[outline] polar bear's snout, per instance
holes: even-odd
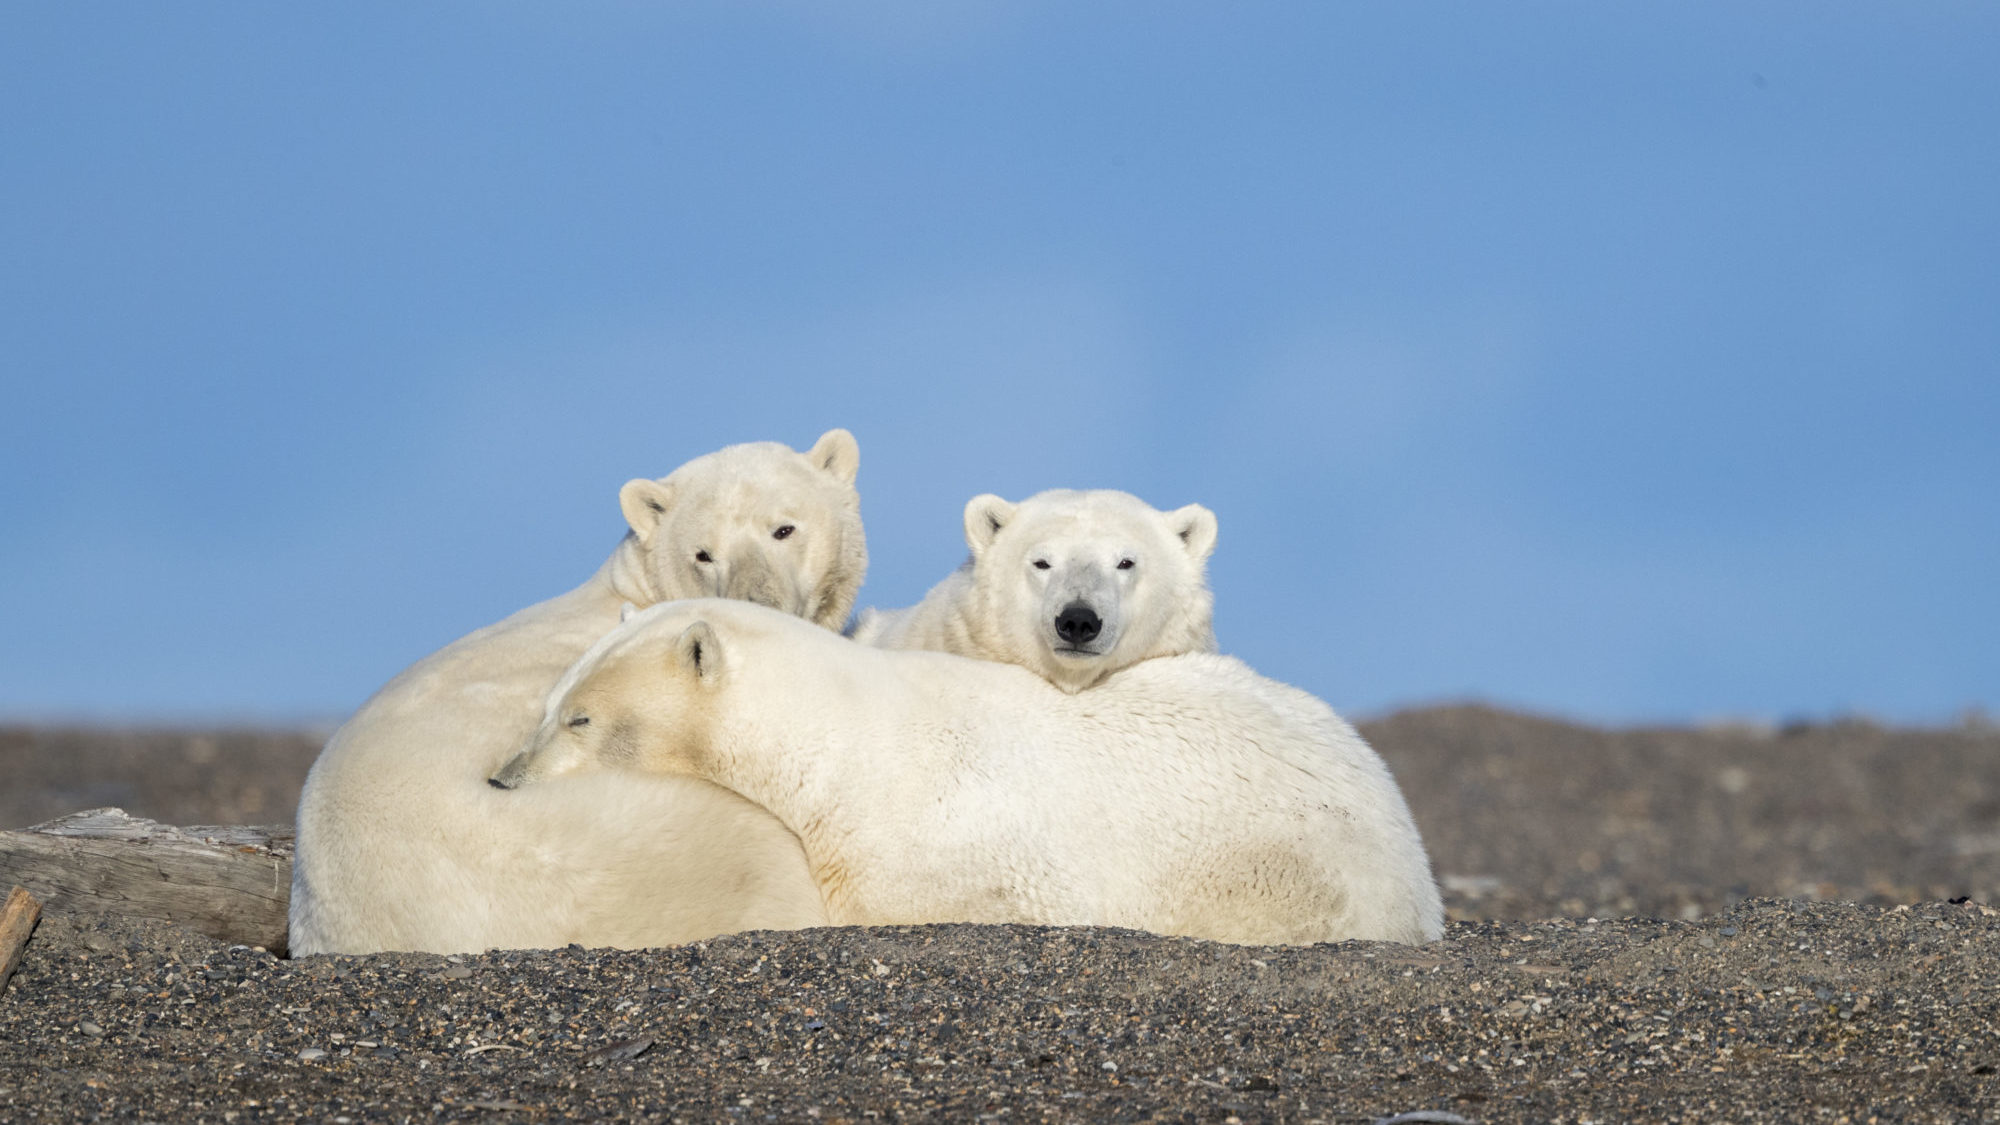
[[[504,790],[514,790],[533,777],[533,754],[531,750],[524,750],[511,759],[496,773],[487,779],[488,784],[494,788]]]
[[[803,616],[808,608],[807,591],[781,567],[775,566],[757,546],[727,553],[717,562],[708,567],[708,596],[752,602],[796,616]]]
[[[486,780],[495,789],[511,790],[575,768],[581,764],[581,755],[571,740],[551,738],[549,726],[545,723],[513,757]]]
[[[1072,648],[1077,648],[1096,639],[1102,630],[1103,621],[1093,607],[1081,601],[1074,601],[1063,607],[1054,620],[1054,629],[1061,641]]]

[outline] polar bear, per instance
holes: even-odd
[[[630,481],[618,497],[630,530],[602,568],[582,586],[469,635],[412,666],[375,694],[331,738],[308,775],[299,807],[289,928],[292,952],[479,951],[494,947],[651,946],[741,930],[816,925],[824,916],[796,839],[768,814],[716,786],[689,779],[575,779],[582,783],[503,801],[485,782],[536,727],[548,691],[580,654],[620,622],[621,606],[703,595],[747,598],[834,630],[845,623],[868,562],[856,490],[858,446],[847,430],[832,430],[804,454],[777,443],[739,444],[693,460],[663,479]]]
[[[717,783],[768,809],[800,838],[832,924],[955,922],[1112,925],[1239,943],[1306,943],[1353,938],[1423,943],[1442,935],[1442,905],[1418,831],[1389,770],[1352,728],[1314,696],[1259,676],[1234,658],[1197,653],[1143,661],[1084,694],[1066,694],[1023,668],[931,652],[874,650],[749,603],[701,600],[644,609],[592,648],[553,690],[538,730],[491,781],[523,798],[577,776],[692,777]]]
[[[963,514],[970,559],[914,607],[891,611],[865,610],[853,634],[856,640],[876,647],[941,651],[1024,666],[1069,693],[1091,687],[1118,670],[1155,656],[1214,651],[1213,599],[1204,570],[1218,535],[1215,515],[1199,503],[1162,513],[1128,493],[1112,490],[1050,490],[1013,504],[989,493],[971,499]]]

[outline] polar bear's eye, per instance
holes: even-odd
[[[1135,560],[1128,558],[1123,558],[1117,564],[1117,569],[1124,570],[1132,569],[1135,565]]]
[[[577,715],[568,720],[567,726],[571,728],[579,728],[588,725],[590,721],[589,717],[585,715]]]
[[[780,526],[773,531],[773,538],[777,540],[783,540],[792,535],[795,530],[794,525],[788,524]]]
[[[1047,560],[1041,559],[1037,559],[1033,561],[1033,566],[1039,570],[1045,570],[1050,569],[1050,564]]]
[[[700,563],[709,563],[713,561],[709,553],[705,550],[698,550],[695,556],[695,560]]]

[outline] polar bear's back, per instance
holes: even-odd
[[[1417,943],[1440,936],[1443,911],[1421,838],[1389,770],[1353,728],[1313,695],[1261,676],[1234,658],[1202,653],[1155,658],[1120,671],[1086,692],[1066,694],[1023,668],[935,653],[785,647],[762,653],[838,680],[796,726],[796,747],[851,747],[839,797],[811,817],[839,828],[845,886],[833,920],[867,924],[950,920],[1112,925],[1246,943],[1299,943],[1356,938]],[[873,717],[857,733],[841,718],[841,700],[868,700],[859,715],[908,708],[912,718],[884,739]],[[791,681],[775,695],[796,698]]]
[[[1159,811],[1160,822],[1136,830],[1167,845],[1154,851],[1146,869],[1157,899],[1172,910],[1147,928],[1237,941],[1300,942],[1355,937],[1413,942],[1435,939],[1442,931],[1442,907],[1417,827],[1388,768],[1353,728],[1316,696],[1259,675],[1234,657],[1189,654],[1140,662],[1074,699],[1100,724],[1075,751],[1100,760],[1090,770],[1117,780],[1121,803]],[[1105,819],[1130,815],[1129,808],[1103,810]]]
[[[291,918],[293,951],[354,953],[390,949],[475,952],[491,947],[554,947],[581,940],[595,945],[662,945],[743,929],[809,926],[824,920],[795,839],[762,810],[717,787],[685,777],[622,785],[582,778],[526,797],[498,793],[485,782],[540,721],[545,695],[577,656],[619,622],[620,598],[596,583],[517,613],[434,652],[390,681],[334,733],[309,774],[299,807]]]
[[[438,846],[447,837],[461,837],[482,823],[478,786],[492,758],[500,758],[535,726],[542,696],[573,658],[617,621],[617,605],[600,591],[586,588],[529,607],[427,655],[384,685],[335,731],[308,774],[298,812],[299,838],[291,908],[293,949],[303,953],[435,947],[435,935],[476,934],[491,926],[482,897],[466,891],[479,880],[484,858],[472,849]]]

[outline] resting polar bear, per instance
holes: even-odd
[[[688,779],[585,778],[509,799],[485,783],[535,729],[547,693],[578,656],[620,621],[621,605],[712,594],[753,599],[834,630],[844,624],[866,569],[866,552],[855,485],[859,448],[846,430],[832,430],[803,455],[775,442],[732,446],[692,461],[662,480],[632,480],[619,495],[631,531],[595,576],[578,588],[461,639],[395,677],[334,733],[308,776],[299,807],[290,924],[292,952],[479,951],[492,947],[653,946],[748,929],[811,926],[824,920],[797,841],[773,817],[718,787]]]
[[[1198,503],[1161,513],[1126,492],[1050,490],[1014,505],[990,493],[971,499],[963,515],[970,560],[913,607],[890,611],[865,610],[853,635],[857,641],[883,648],[932,650],[1024,666],[1069,693],[1088,688],[1122,668],[1156,656],[1215,651],[1211,597],[1204,566],[1216,543],[1215,515]]]
[[[525,798],[572,775],[667,775],[710,779],[767,808],[799,836],[833,924],[902,924],[951,921],[1113,925],[1241,943],[1304,943],[1355,938],[1419,943],[1441,936],[1442,906],[1417,829],[1387,768],[1353,730],[1316,697],[1259,676],[1236,659],[1201,653],[1143,661],[1083,695],[1068,695],[1020,668],[937,653],[871,650],[752,604],[701,599],[644,609],[592,648],[552,691],[540,728],[492,782]]]

